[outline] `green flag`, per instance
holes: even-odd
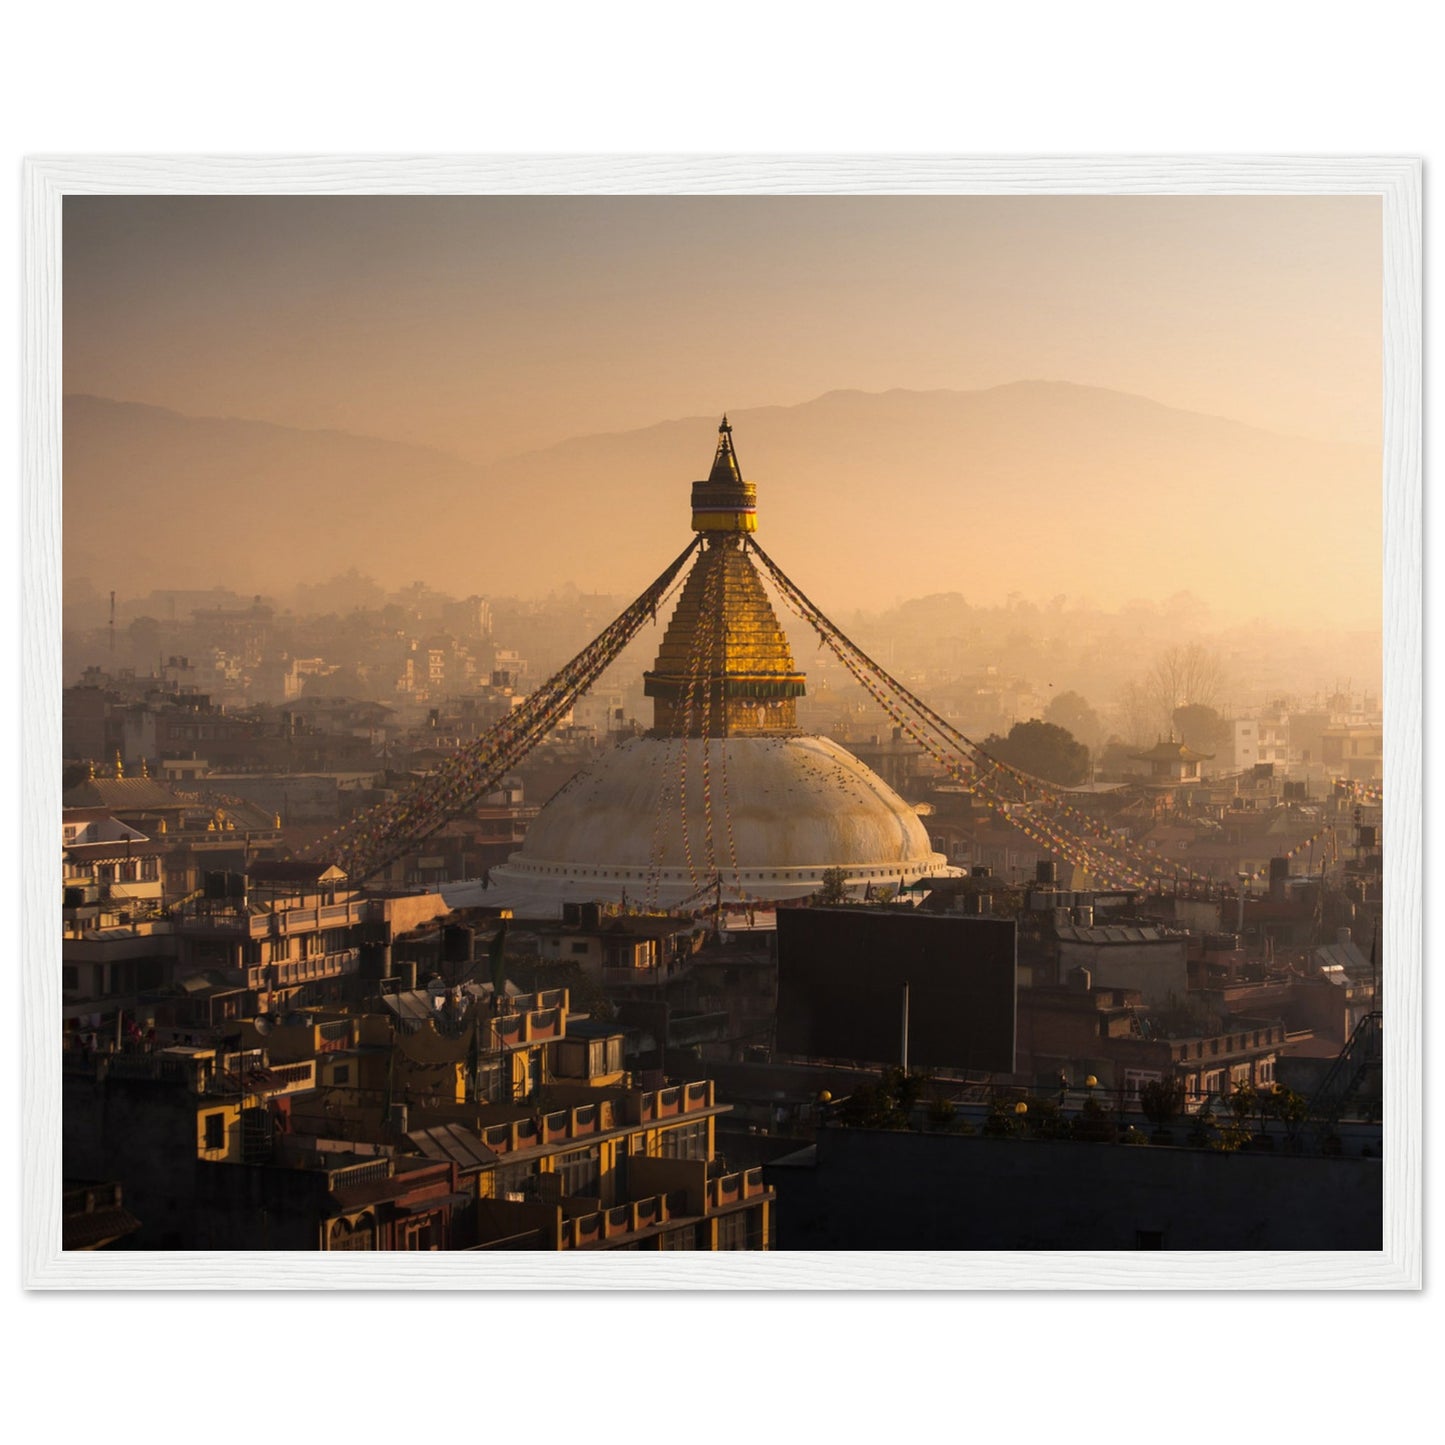
[[[505,944],[507,924],[504,918],[489,946],[488,954],[492,986],[496,995],[500,995],[505,985]]]

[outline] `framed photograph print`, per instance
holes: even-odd
[[[26,162],[23,743],[24,1281],[32,1289],[1418,1289],[1421,1276],[1421,166],[1398,157],[595,156],[37,157]]]

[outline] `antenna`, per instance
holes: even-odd
[[[109,596],[109,649],[112,655],[115,649],[116,603],[116,590],[111,590]]]

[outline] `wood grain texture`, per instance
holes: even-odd
[[[23,707],[22,874],[22,1282],[30,1290],[344,1290],[416,1288],[482,1290],[1339,1290],[1419,1289],[1422,1284],[1422,533],[1421,164],[1402,157],[1220,156],[1148,157],[756,156],[138,156],[38,156],[25,162],[22,388]],[[1387,897],[1383,981],[1390,1017],[1386,1062],[1385,1247],[1380,1253],[1014,1254],[525,1255],[65,1254],[60,1250],[60,939],[54,908],[60,788],[61,207],[66,195],[219,193],[242,194],[1243,194],[1378,194],[1383,198],[1385,723]]]

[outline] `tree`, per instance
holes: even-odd
[[[1218,656],[1198,643],[1171,647],[1157,657],[1146,678],[1144,686],[1162,727],[1171,724],[1174,710],[1187,705],[1210,706],[1218,692],[1223,679],[1223,666]]]
[[[1175,735],[1190,747],[1202,753],[1215,753],[1225,740],[1228,726],[1223,717],[1212,707],[1198,703],[1190,703],[1176,708],[1172,715],[1172,724]]]
[[[1114,711],[1114,717],[1120,739],[1131,748],[1146,748],[1156,740],[1153,734],[1159,731],[1153,702],[1145,686],[1140,681],[1131,681],[1120,692]]]
[[[1072,733],[1055,724],[1036,719],[1014,724],[1006,738],[994,733],[984,740],[983,749],[989,755],[1022,771],[1056,784],[1067,786],[1085,781],[1089,772],[1089,749],[1075,739]]]
[[[821,884],[818,894],[818,901],[825,905],[833,905],[845,903],[848,899],[847,880],[847,871],[841,868],[825,869],[821,877]]]
[[[1168,1079],[1150,1081],[1144,1084],[1139,1091],[1139,1101],[1146,1118],[1158,1128],[1163,1129],[1185,1109],[1185,1092],[1182,1084],[1174,1077]]]
[[[1045,712],[1044,720],[1066,730],[1079,740],[1092,747],[1104,737],[1105,727],[1099,715],[1080,694],[1074,691],[1066,691],[1053,698]]]
[[[933,1081],[926,1075],[906,1073],[898,1066],[890,1066],[882,1071],[875,1081],[859,1084],[839,1106],[836,1115],[839,1122],[848,1127],[907,1130],[911,1125],[911,1112]]]

